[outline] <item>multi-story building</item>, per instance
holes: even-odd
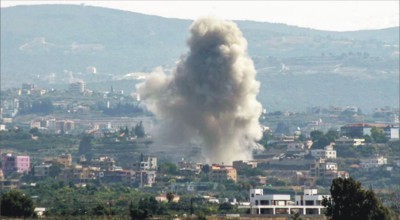
[[[389,125],[383,129],[385,135],[389,140],[393,140],[398,139],[400,138],[399,135],[399,126],[398,124],[396,125]]]
[[[291,199],[291,196],[288,194],[264,194],[262,189],[250,189],[250,214],[255,215],[270,214],[268,215],[284,214],[288,214],[299,213],[303,215],[322,215],[324,207],[321,204],[324,197],[329,197],[329,195],[318,195],[316,189],[304,189],[304,195],[296,195],[294,203]]]
[[[156,181],[156,171],[143,170],[137,171],[136,171],[134,176],[132,176],[132,180],[131,178],[132,184],[136,184],[140,187],[146,187],[144,186],[151,187]]]
[[[237,171],[234,167],[230,166],[219,165],[217,164],[213,164],[211,167],[211,169],[209,175],[210,180],[216,182],[222,182],[228,180],[232,180],[233,182],[237,182]]]
[[[112,158],[107,157],[105,156],[106,157],[101,157],[91,160],[90,165],[91,163],[91,166],[100,168],[100,170],[114,170],[115,164],[115,160]]]
[[[28,173],[30,169],[30,157],[28,156],[16,156],[16,162],[15,164],[17,173]]]
[[[131,184],[131,176],[135,174],[135,172],[130,170],[121,170],[123,169],[119,170],[100,171],[98,176],[100,181],[109,183],[114,182],[122,183],[127,184]]]
[[[100,172],[100,169],[96,167],[84,167],[80,165],[74,165],[74,166],[64,169],[61,172],[57,177],[59,180],[67,182],[72,181],[76,183],[85,183],[89,181],[93,180],[97,178]]]
[[[51,164],[40,164],[42,165],[38,165],[34,166],[34,176],[37,177],[46,177],[50,175],[50,167],[53,165]]]
[[[136,170],[157,170],[158,166],[157,165],[157,157],[144,156],[143,153],[140,157],[139,161],[138,161],[133,164],[133,169]]]
[[[15,189],[19,189],[20,187],[20,180],[18,179],[0,179],[0,190],[3,191],[3,190],[6,191]]]
[[[332,143],[329,145],[324,147],[324,149],[317,149],[311,150],[311,155],[316,158],[321,158],[336,159],[336,150],[333,149],[333,143]]]
[[[58,133],[62,131],[67,133],[74,129],[75,128],[75,124],[74,121],[70,120],[57,120],[53,118],[48,119],[42,118],[38,118],[33,120],[30,122],[30,127],[33,128],[37,128],[43,130],[48,130],[58,132]]]
[[[57,120],[55,124],[56,128],[55,130],[59,132],[64,131],[62,132],[67,132],[67,133],[75,128],[75,126],[74,121],[68,120]]]
[[[203,165],[204,164],[198,163],[197,163],[189,161],[179,161],[178,163],[178,167],[181,172],[185,172],[199,174],[201,172]]]
[[[84,92],[85,90],[85,83],[82,81],[77,81],[79,82],[71,83],[69,86],[69,92],[76,94],[79,94]]]
[[[310,176],[318,178],[318,177],[327,178],[335,178],[339,177],[344,178],[348,178],[349,176],[348,172],[343,171],[339,171],[337,164],[338,163],[332,162],[326,162],[325,159],[319,158],[321,159],[316,160],[314,164],[311,164],[310,171]]]
[[[19,173],[25,173],[29,172],[30,168],[30,157],[28,156],[17,156],[10,153],[5,153],[1,155],[2,163],[2,170],[5,176],[7,176],[12,173],[16,172]]]
[[[363,169],[368,169],[375,168],[386,165],[387,163],[387,158],[385,157],[376,155],[376,156],[372,158],[362,159],[361,160],[361,164],[360,164]]]
[[[58,163],[63,165],[64,167],[68,167],[72,165],[72,158],[71,154],[63,154],[59,156],[55,158],[54,157],[54,161]]]
[[[4,175],[5,176],[6,176],[11,173],[15,172],[15,157],[10,154],[2,154],[1,157],[2,167],[2,171]]]
[[[134,175],[131,176],[131,182],[133,185],[137,185],[140,187],[144,187],[146,186],[151,187],[156,181],[156,170],[158,169],[157,162],[157,158],[155,157],[145,156],[141,153],[139,160],[133,164]]]

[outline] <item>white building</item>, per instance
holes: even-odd
[[[331,143],[331,144],[327,146],[323,149],[317,149],[311,150],[311,155],[316,158],[323,158],[336,159],[336,150],[333,149],[333,143]]]
[[[399,126],[397,125],[390,125],[388,126],[383,129],[384,131],[385,136],[390,140],[400,139],[399,138]]]
[[[142,154],[140,157],[140,161],[135,162],[133,165],[133,169],[136,170],[157,170],[158,166],[157,165],[157,157],[143,156]]]
[[[318,195],[318,193],[317,189],[304,189],[304,195],[296,195],[295,198],[295,203],[296,205],[315,206],[320,206],[322,205],[322,201],[324,197],[330,197],[327,195]]]
[[[46,211],[46,208],[42,207],[36,207],[34,210],[34,211],[36,214],[38,218],[43,218]]]
[[[6,131],[7,129],[6,130],[6,125],[4,124],[0,124],[0,131]]]
[[[321,215],[324,208],[321,204],[324,197],[329,197],[329,195],[318,195],[316,189],[304,189],[304,195],[295,196],[295,202],[291,201],[291,196],[287,194],[276,194],[264,195],[263,189],[250,189],[250,214],[254,215],[271,214],[273,215],[278,214],[288,214],[299,213],[305,215]]]
[[[363,138],[354,138],[342,137],[340,138],[335,140],[336,145],[348,145],[358,147],[356,146],[361,146],[365,145],[365,139]]]

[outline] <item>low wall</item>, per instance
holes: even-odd
[[[225,220],[230,219],[235,220],[233,219],[248,220],[291,220],[292,218],[291,216],[287,215],[246,215],[242,215],[239,217],[234,217],[214,216],[207,216],[207,220]],[[301,215],[302,216],[298,216],[303,220],[327,220],[327,218],[323,215],[312,216],[308,215],[305,216]]]

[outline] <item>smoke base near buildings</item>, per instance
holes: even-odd
[[[168,75],[159,69],[150,75],[146,81],[137,86],[137,90],[141,95],[147,106],[161,121],[161,135],[165,141],[172,143],[182,143],[194,140],[201,142],[203,154],[207,162],[216,163],[230,163],[234,160],[247,159],[252,158],[252,151],[256,140],[260,139],[262,135],[258,120],[262,110],[262,106],[256,99],[260,85],[255,78],[256,72],[252,61],[247,54],[247,42],[235,23],[213,18],[203,18],[194,22],[190,28],[190,36],[188,40],[189,52],[179,60],[175,69]]]

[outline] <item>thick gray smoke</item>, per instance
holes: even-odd
[[[235,23],[211,18],[204,18],[196,21],[191,25],[190,30],[191,35],[188,41],[189,53],[180,60],[170,76],[160,71],[149,76],[145,82],[136,87],[148,107],[164,124],[163,129],[172,140],[187,140],[199,138],[203,146],[203,153],[208,162],[219,162],[230,163],[234,160],[251,159],[253,146],[255,146],[255,141],[261,138],[262,134],[258,120],[262,110],[262,106],[256,99],[259,89],[259,83],[255,78],[256,72],[252,61],[247,54],[247,42]]]

